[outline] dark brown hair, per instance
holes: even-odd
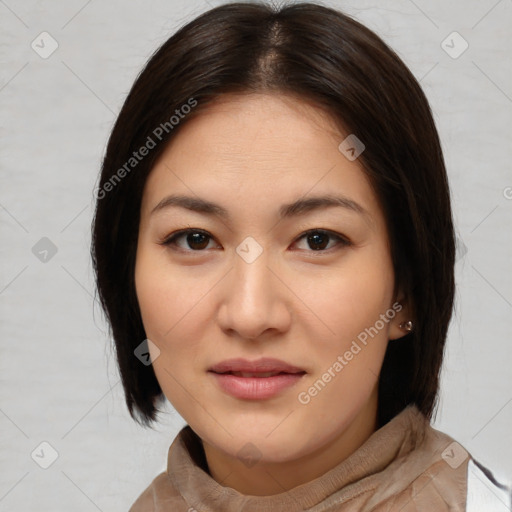
[[[455,245],[448,181],[439,138],[425,93],[401,59],[371,30],[337,10],[311,3],[300,3],[277,8],[261,3],[231,3],[209,10],[180,29],[153,54],[131,88],[110,135],[102,166],[93,225],[91,252],[100,300],[111,328],[128,409],[132,417],[144,426],[152,424],[164,397],[151,365],[145,366],[133,353],[145,337],[133,279],[142,193],[147,176],[168,142],[188,120],[197,115],[213,99],[225,93],[273,92],[292,95],[326,110],[345,133],[354,133],[366,146],[358,160],[375,190],[387,221],[395,276],[395,291],[400,286],[411,306],[415,330],[400,339],[389,342],[379,381],[378,426],[382,426],[409,404],[415,404],[431,420],[437,402],[440,371],[446,337],[453,306]],[[199,105],[176,123],[170,118],[195,101]],[[142,159],[130,160],[151,139],[153,146]]]

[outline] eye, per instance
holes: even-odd
[[[161,242],[162,245],[169,246],[174,249],[176,246],[179,250],[188,251],[199,252],[206,248],[207,248],[209,240],[213,238],[207,232],[200,229],[193,228],[189,228],[174,233]],[[185,243],[188,245],[188,249],[181,246],[176,242],[185,237]]]
[[[349,240],[342,236],[327,230],[319,229],[315,229],[308,231],[299,237],[298,240],[306,239],[308,246],[315,252],[326,252],[325,248],[329,243],[329,239],[335,239],[338,243],[334,245],[348,246],[352,244]],[[326,250],[332,249],[332,246]]]
[[[195,228],[188,228],[176,232],[159,243],[162,245],[168,246],[174,249],[191,252],[200,252],[207,248],[209,243],[213,238],[208,232]],[[329,245],[329,239],[334,239],[338,243],[334,245],[348,246],[352,243],[342,236],[327,230],[319,229],[313,229],[302,234],[295,243],[300,240],[305,239],[310,248],[315,252],[326,252],[334,247],[330,246],[326,251],[326,246]],[[184,239],[188,247],[181,246],[177,241]]]

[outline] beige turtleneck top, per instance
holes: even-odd
[[[468,472],[471,457],[463,447],[447,435],[432,428],[428,419],[414,405],[410,405],[388,423],[373,433],[358,449],[332,469],[314,480],[277,495],[267,496],[244,495],[229,487],[222,486],[210,476],[201,440],[187,424],[179,433],[168,450],[167,470],[158,475],[130,508],[129,512],[274,512],[280,511],[341,512],[449,512],[466,511]]]

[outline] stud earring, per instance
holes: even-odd
[[[411,321],[407,321],[399,324],[399,327],[404,330],[411,332],[413,327],[413,322]]]

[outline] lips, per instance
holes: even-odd
[[[244,378],[251,377],[259,378],[272,377],[281,374],[286,374],[290,372],[248,372],[234,371],[236,372],[229,371],[231,372],[221,372],[224,374],[229,374]]]
[[[262,358],[254,361],[250,361],[242,358],[236,358],[223,361],[216,364],[209,368],[209,371],[220,374],[231,374],[240,377],[258,377],[262,378],[267,377],[272,377],[281,374],[302,374],[307,373],[303,369],[280,360],[272,358]]]
[[[208,370],[222,391],[238,399],[245,400],[265,400],[275,397],[297,385],[307,372],[298,367],[277,359],[264,358],[254,361],[238,358],[223,361],[214,365]]]

